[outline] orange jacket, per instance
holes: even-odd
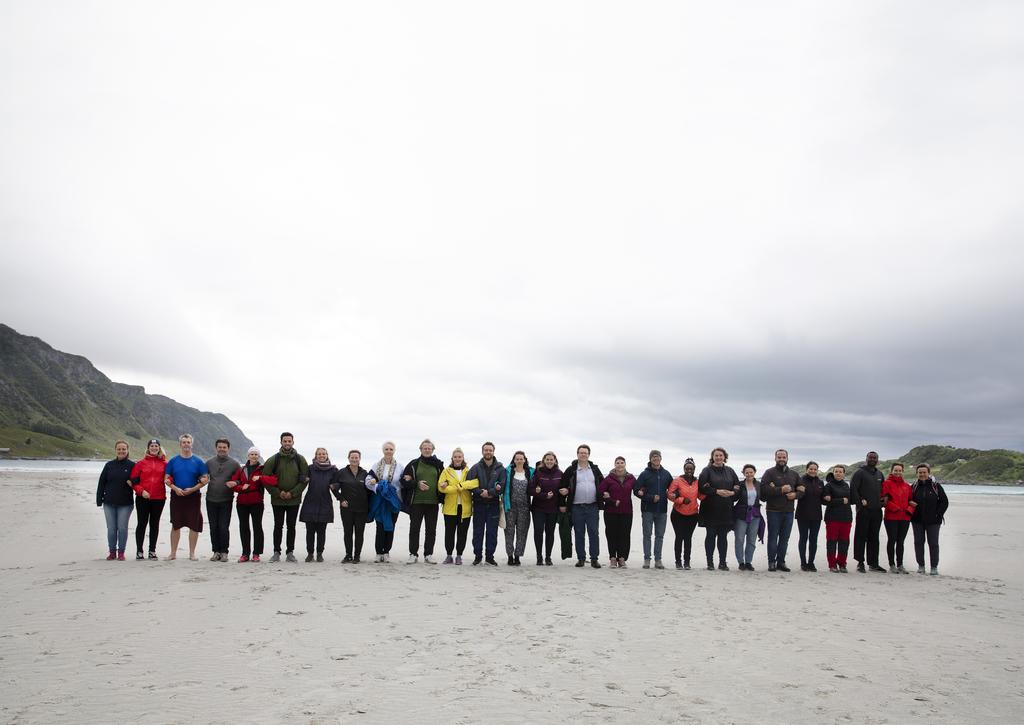
[[[692,483],[688,483],[685,479],[680,476],[673,479],[669,486],[666,494],[670,500],[673,500],[673,507],[676,512],[685,516],[692,516],[698,514],[698,483],[696,477]],[[689,503],[684,503],[685,498]]]

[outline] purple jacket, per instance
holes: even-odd
[[[531,511],[543,513],[558,513],[558,490],[561,486],[562,471],[556,466],[552,469],[548,469],[542,465],[534,469],[534,475],[531,484]],[[548,492],[555,494],[550,498],[546,497]],[[541,493],[535,492],[539,485]]]
[[[633,515],[632,498],[633,490],[636,480],[632,474],[627,473],[624,480],[620,481],[613,473],[609,473],[598,485],[598,498],[602,499],[605,493],[609,493],[609,498],[604,501],[604,510],[606,514],[612,514]]]

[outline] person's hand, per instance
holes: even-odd
[[[547,493],[547,498],[549,499],[553,498],[554,494],[555,493],[550,491],[548,492]]]
[[[559,511],[563,513],[567,512],[567,508],[565,507],[559,507]]]
[[[340,504],[341,508],[348,508],[350,503],[346,500],[342,500]]]
[[[558,493],[563,496],[567,496],[569,493],[569,489],[567,488],[560,488],[559,490],[558,488]]]
[[[842,500],[843,504],[847,504],[849,503],[849,499],[845,497]]]
[[[251,480],[254,482],[258,482],[260,480],[261,476],[258,474],[257,474],[253,476]]]
[[[147,490],[143,490],[141,494],[143,498],[148,499],[152,498],[150,494]]]
[[[164,485],[169,487],[173,485],[171,478],[169,475],[165,475],[164,478]]]
[[[541,494],[542,490],[540,486],[537,486],[535,489],[535,494]]]
[[[826,502],[830,502],[831,501],[831,497],[829,496],[824,496],[822,500]]]
[[[284,491],[280,493],[280,497],[283,499],[288,500],[292,498],[292,494],[288,491]]]
[[[640,497],[643,497],[646,493],[646,489],[642,488],[638,491]]]
[[[230,489],[234,489],[235,487],[239,485],[238,482],[232,481],[230,480],[226,482],[226,486]]]
[[[424,491],[425,491],[429,490],[429,486],[426,482],[421,480],[417,483],[419,490]]]
[[[610,493],[606,491],[603,494],[603,498],[607,500],[608,499],[610,499]]]
[[[171,489],[175,494],[179,496],[183,496],[184,494],[182,490],[178,487],[172,484]]]
[[[412,476],[409,474],[407,474],[403,476],[403,480],[410,481],[412,480]]]
[[[497,493],[501,493],[502,489],[502,487],[500,484],[496,484],[495,487],[495,492]]]
[[[787,484],[782,486],[781,491],[784,494],[788,494],[793,489]]]
[[[795,499],[797,495],[794,491],[785,495],[788,500],[793,500]]]
[[[867,507],[868,503],[865,499],[861,499],[861,504],[863,507]]]
[[[490,498],[490,494],[488,490],[487,489],[483,489],[480,494],[481,498]]]
[[[443,481],[438,485],[441,490],[445,490],[449,487],[447,486],[449,485],[447,481]]]
[[[652,501],[656,503],[660,501],[660,495],[655,494]]]
[[[807,487],[800,485],[802,486],[798,486],[796,490],[800,492],[805,492],[806,488]]]

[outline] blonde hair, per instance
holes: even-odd
[[[329,454],[326,448],[322,447],[316,447],[314,454],[314,458],[321,450],[324,451],[326,453],[329,460]]]

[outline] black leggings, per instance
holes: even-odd
[[[285,506],[273,505],[274,524],[273,541],[275,553],[281,553],[282,531],[285,525],[285,521],[287,518],[287,528],[286,553],[293,553],[295,545],[295,528],[299,510],[299,506]]]
[[[930,564],[931,568],[937,568],[939,561],[939,534],[942,523],[936,523],[927,525],[913,521],[914,543],[916,559],[919,566],[925,566],[924,552],[925,542],[927,538],[929,552]]]
[[[727,525],[719,526],[712,526],[708,525],[706,529],[705,546],[707,561],[710,567],[713,563],[713,557],[717,542],[717,547],[719,555],[719,562],[724,563],[726,559],[728,545],[727,540],[727,535],[733,528]]]
[[[446,554],[452,557],[453,551],[459,556],[463,555],[467,541],[468,532],[472,519],[471,518],[462,518],[462,508],[460,504],[455,515],[444,515],[444,522],[445,530],[444,535]]]
[[[147,499],[141,496],[136,496],[136,504],[137,520],[136,535],[137,551],[142,553],[147,526],[149,527],[149,552],[155,553],[156,549],[160,518],[165,505],[165,499]]]
[[[393,544],[394,536],[394,525],[391,531],[386,531],[381,523],[376,523],[375,544],[375,552],[379,555],[390,553]],[[392,513],[393,524],[396,524],[399,516],[398,512]]]
[[[542,558],[542,550],[544,559],[550,559],[554,544],[558,516],[557,512],[544,513],[535,511],[531,513],[534,529],[534,540],[537,558]]]
[[[258,556],[263,554],[264,536],[262,522],[264,511],[264,504],[236,504],[236,510],[238,515],[242,554],[247,557],[251,554]]]
[[[316,554],[322,554],[324,550],[326,535],[326,531],[328,522],[306,522],[306,544],[307,554],[314,554],[314,544]]]
[[[904,555],[904,541],[910,526],[910,521],[885,520],[884,524],[887,537],[886,549],[889,566],[902,566]]]
[[[604,519],[606,539],[610,557],[628,560],[630,545],[630,536],[633,514],[610,514],[605,510]]]
[[[692,536],[698,522],[698,515],[683,515],[674,510],[670,514],[670,520],[675,534],[674,547],[675,559],[677,563],[683,562],[689,564],[691,558],[692,544]]]
[[[358,558],[362,552],[367,513],[354,511],[341,507],[340,512],[341,521],[343,526],[343,535],[345,555]]]

